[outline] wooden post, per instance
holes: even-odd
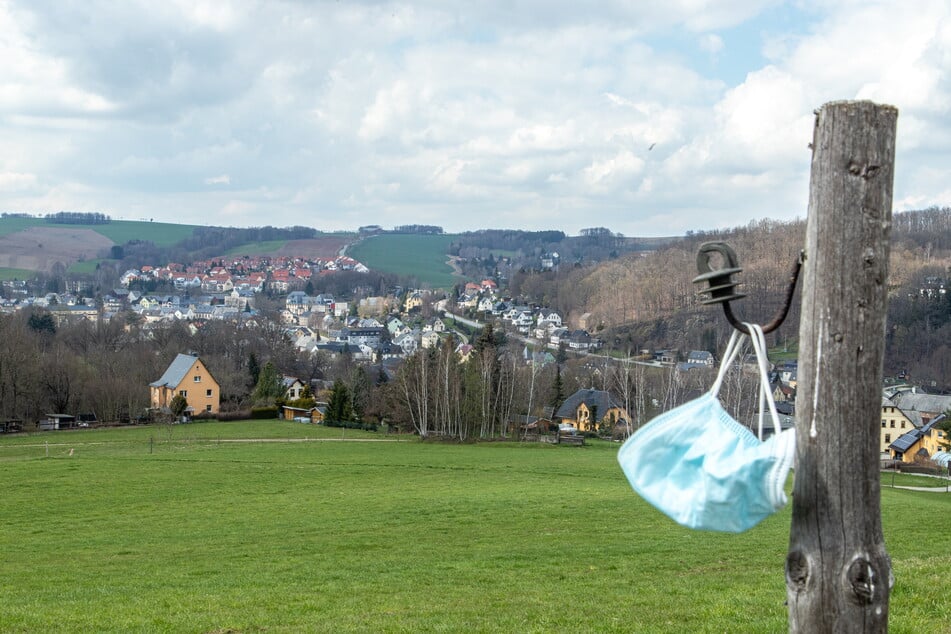
[[[832,102],[816,112],[807,227],[800,333],[797,408],[797,446],[792,523],[786,573],[790,633],[817,633],[886,632],[891,569],[882,534],[880,504],[879,441],[889,245],[897,109],[868,102]]]

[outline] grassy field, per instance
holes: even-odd
[[[24,269],[0,267],[0,280],[29,280],[34,278],[37,274],[37,272]]]
[[[6,485],[2,499],[0,631],[197,632],[786,632],[784,565],[790,515],[788,508],[743,535],[724,535],[683,530],[649,507],[630,490],[615,462],[616,444],[596,442],[584,448],[506,443],[447,445],[275,421],[61,432],[0,438],[0,476]],[[951,495],[888,489],[882,492],[884,530],[897,577],[891,600],[891,632],[948,632],[951,614],[945,583],[951,559],[948,547]]]
[[[417,235],[385,234],[366,238],[348,248],[347,254],[374,270],[417,278],[422,286],[427,284],[433,288],[449,288],[461,280],[452,274],[452,269],[448,262],[447,249],[454,237],[450,235]]]
[[[155,222],[114,220],[107,224],[102,225],[70,224],[52,224],[41,218],[30,218],[8,217],[0,219],[0,236],[7,235],[33,227],[73,228],[90,229],[108,238],[117,244],[122,244],[134,239],[148,240],[160,246],[170,246],[192,235],[197,226]]]

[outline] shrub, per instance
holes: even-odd
[[[278,408],[275,406],[266,406],[264,407],[252,407],[250,414],[250,419],[270,419],[277,418],[278,414]]]
[[[218,412],[217,419],[220,421],[229,421],[244,420],[252,418],[250,410],[236,410],[238,411],[222,412]]]

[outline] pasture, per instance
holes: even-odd
[[[160,246],[171,246],[192,235],[197,226],[157,222],[113,220],[106,224],[98,225],[76,224],[52,224],[41,218],[0,217],[0,236],[5,236],[30,229],[37,228],[84,229],[92,230],[116,244],[122,244],[134,239],[148,240]]]
[[[448,263],[447,249],[455,236],[449,235],[425,235],[383,234],[368,237],[348,247],[347,254],[373,270],[416,278],[421,286],[428,286],[432,288],[450,288],[461,280],[453,274],[453,269]]]
[[[0,476],[5,484],[0,542],[3,552],[1,631],[225,632],[554,632],[777,632],[786,631],[784,565],[790,516],[789,507],[743,535],[724,535],[683,530],[641,501],[629,488],[615,461],[617,444],[594,442],[584,448],[512,443],[448,444],[277,421],[259,421],[65,432],[0,437]],[[884,529],[897,580],[891,598],[891,632],[948,632],[951,615],[946,586],[951,495],[884,488],[882,495]]]

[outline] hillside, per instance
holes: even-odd
[[[454,275],[447,251],[455,236],[445,234],[435,235],[400,234],[382,234],[366,237],[349,247],[346,253],[375,271],[394,274],[415,281],[415,286],[428,286],[432,288],[451,288],[462,279]]]
[[[51,272],[58,262],[68,269],[78,263],[86,263],[102,258],[107,255],[111,247],[137,240],[147,240],[159,246],[171,246],[191,236],[197,227],[193,225],[183,225],[134,221],[113,221],[103,224],[85,224],[51,223],[42,218],[7,216],[0,218],[0,269],[16,269],[21,276],[24,271]]]
[[[577,267],[562,267],[559,271],[518,273],[511,278],[511,292],[560,311],[572,325],[598,332],[610,347],[635,351],[642,348],[706,349],[712,351],[722,347],[730,328],[718,307],[701,306],[692,279],[697,275],[696,252],[705,241],[725,241],[736,251],[742,272],[735,276],[747,298],[732,304],[739,318],[763,323],[771,319],[781,305],[790,271],[804,241],[805,223],[762,220],[728,231],[696,233],[656,252],[628,254],[599,264]],[[951,208],[894,214],[889,279],[889,305],[886,374],[908,373],[925,384],[951,389],[951,277]],[[771,345],[794,350],[798,333],[800,299],[797,291],[786,323],[769,338]]]

